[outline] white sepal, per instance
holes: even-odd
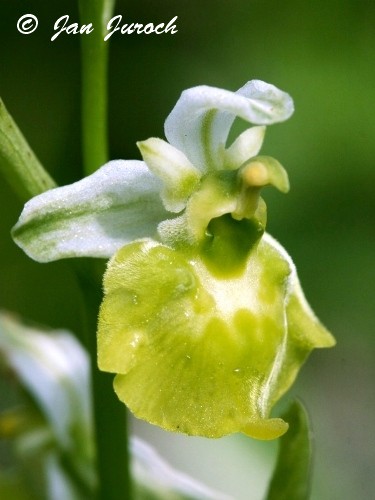
[[[15,242],[33,259],[40,262],[46,262],[69,257],[91,257],[108,258],[124,245],[132,240],[155,234],[159,222],[168,217],[159,195],[162,184],[149,170],[143,161],[131,161],[117,160],[109,162],[93,174],[73,184],[48,191],[28,201],[12,233]]]

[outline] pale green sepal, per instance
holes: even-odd
[[[110,162],[90,176],[70,185],[54,189],[35,197],[26,204],[20,217],[12,232],[13,240],[32,258],[40,262],[46,262],[69,257],[94,257],[107,258],[125,244],[137,238],[154,234],[159,222],[168,217],[159,195],[162,183],[148,169],[144,162],[116,160]]]
[[[192,164],[204,172],[211,170],[219,170],[225,168],[223,153],[231,126],[236,116],[256,125],[266,125],[286,120],[293,112],[293,102],[290,96],[274,86],[258,80],[254,80],[249,82],[237,92],[233,92],[213,87],[200,86],[185,90],[165,122],[165,134],[169,142],[185,154]]]
[[[241,134],[237,138],[231,145],[231,146],[224,151],[224,163],[226,169],[237,169],[246,161],[258,154],[262,145],[266,128],[265,126],[255,126],[246,130]]]
[[[189,161],[181,151],[175,148],[165,141],[157,138],[151,138],[145,141],[138,142],[137,145],[145,162],[153,174],[163,181],[164,187],[161,193],[161,197],[166,208],[169,211],[178,213],[184,209],[186,205],[186,201],[196,188],[200,180],[201,174]]]

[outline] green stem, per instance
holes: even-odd
[[[113,12],[115,0],[79,0],[81,24],[87,25],[91,23],[94,29],[91,33],[82,35],[81,40],[82,68],[82,134],[84,170],[86,175],[91,174],[108,160],[107,123],[107,77],[108,55],[108,42],[104,41],[107,24]]]
[[[0,100],[0,171],[18,196],[24,202],[37,195],[49,189],[56,187],[55,182],[44,169],[30,147],[23,135],[10,115],[1,99]]]
[[[91,362],[93,393],[94,424],[97,453],[97,465],[99,477],[99,485],[98,500],[131,500],[131,482],[129,470],[129,455],[126,422],[126,408],[118,399],[113,390],[113,376],[99,371],[97,367],[96,356],[96,339],[94,333],[96,329],[98,311],[102,298],[100,278],[103,270],[100,261],[80,260],[75,267],[83,294],[85,307],[85,324],[87,347],[91,355]]]
[[[91,356],[95,432],[99,481],[99,490],[98,499],[103,500],[131,500],[131,489],[129,467],[128,442],[125,407],[120,403],[115,395],[112,384],[113,376],[100,372],[97,367],[97,352],[95,335],[98,311],[101,300],[101,290],[100,281],[94,279],[94,262],[88,262],[89,269],[85,269],[85,264],[80,265],[78,273],[83,291],[87,314],[87,346]],[[90,34],[82,35],[82,130],[84,169],[88,176],[108,160],[107,127],[107,84],[108,42],[104,41],[107,24],[113,12],[115,0],[79,0],[81,25],[92,23],[94,30]]]

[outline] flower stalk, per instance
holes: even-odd
[[[96,445],[96,457],[98,476],[98,487],[97,500],[122,500],[126,498],[131,500],[131,480],[129,470],[130,466],[126,408],[119,402],[112,389],[113,377],[98,370],[97,363],[96,329],[97,315],[102,297],[100,280],[96,262],[86,261],[81,261],[75,267],[79,283],[83,293],[84,307],[84,323],[85,335],[87,342],[86,346],[90,355],[93,396],[94,437]]]
[[[108,42],[103,42],[107,23],[112,16],[115,0],[79,0],[81,25],[92,23],[95,28],[89,35],[81,37],[82,71],[82,83],[81,87],[82,103],[82,132],[84,172],[88,176],[108,160],[108,145],[107,136],[108,132],[107,119],[107,94]]]
[[[100,282],[94,279],[96,273],[91,268],[88,273],[77,272],[83,292],[87,318],[86,324],[88,344],[92,367],[93,402],[95,435],[99,483],[98,500],[115,500],[132,499],[129,468],[128,436],[126,426],[126,410],[118,401],[112,390],[112,376],[99,371],[97,367],[97,350],[95,334],[98,311],[102,296]],[[107,23],[113,12],[115,0],[79,0],[81,25],[92,22],[96,29],[90,35],[81,37],[82,73],[82,147],[84,170],[86,175],[93,173],[108,160],[107,90],[108,84],[107,72],[108,68],[108,42],[103,42]]]

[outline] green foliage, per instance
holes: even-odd
[[[267,495],[267,500],[307,500],[310,498],[311,478],[311,470],[312,450],[310,425],[307,413],[302,404],[298,401],[294,401],[283,415],[283,417],[289,424],[289,431],[280,440],[278,457],[276,467],[269,488]]]
[[[0,172],[9,183],[16,193],[25,201],[32,197],[49,189],[55,187],[55,183],[39,162],[26,140],[5,107],[3,102],[0,98]]]

